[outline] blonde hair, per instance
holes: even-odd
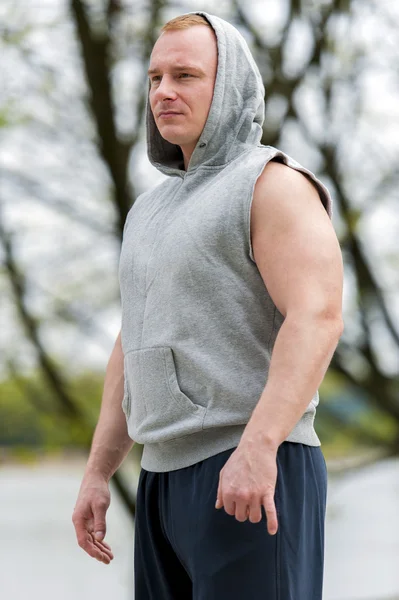
[[[197,25],[204,25],[214,30],[210,24],[205,17],[195,14],[184,14],[176,17],[170,20],[165,24],[161,27],[161,32],[173,30],[187,29],[188,28]]]

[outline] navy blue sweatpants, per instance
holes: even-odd
[[[277,451],[277,477],[275,499],[279,528],[274,536],[267,531],[265,510],[262,506],[262,520],[258,523],[238,521],[222,508],[216,510],[215,505],[220,471],[235,448],[224,451],[191,466],[168,472],[156,473],[141,469],[137,496],[134,551],[135,600],[322,600],[324,553],[324,531],[327,489],[327,468],[321,448],[290,442],[282,442]]]

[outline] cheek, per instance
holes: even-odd
[[[207,90],[200,93],[195,94],[192,100],[192,105],[196,107],[198,114],[207,115],[210,109],[212,103],[213,93]]]
[[[154,91],[154,89],[151,91],[150,89],[149,96],[149,103],[152,110],[154,110],[156,103]]]
[[[204,90],[203,95],[203,103],[204,111],[208,111],[209,110],[212,103],[213,95],[213,88],[208,87]]]

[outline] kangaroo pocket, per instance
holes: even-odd
[[[199,431],[203,428],[203,422],[206,411],[205,407],[195,404],[181,390],[178,383],[172,349],[168,346],[160,346],[129,351],[124,358],[125,380],[126,391],[123,406],[127,421],[129,434],[132,439],[140,444],[167,441]]]

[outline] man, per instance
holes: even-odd
[[[259,71],[244,39],[228,22],[200,10],[168,21],[153,48],[150,62],[147,113],[148,159],[169,178],[137,198],[126,220],[119,269],[123,323],[107,368],[101,412],[73,518],[79,544],[90,555],[108,564],[114,556],[104,537],[106,529],[105,515],[110,501],[108,482],[136,440],[143,445],[135,527],[135,600],[321,600],[322,594],[327,471],[314,423],[320,385],[342,332],[342,256],[331,221],[331,198],[325,186],[310,172],[279,150],[260,144],[264,114],[264,89]]]

